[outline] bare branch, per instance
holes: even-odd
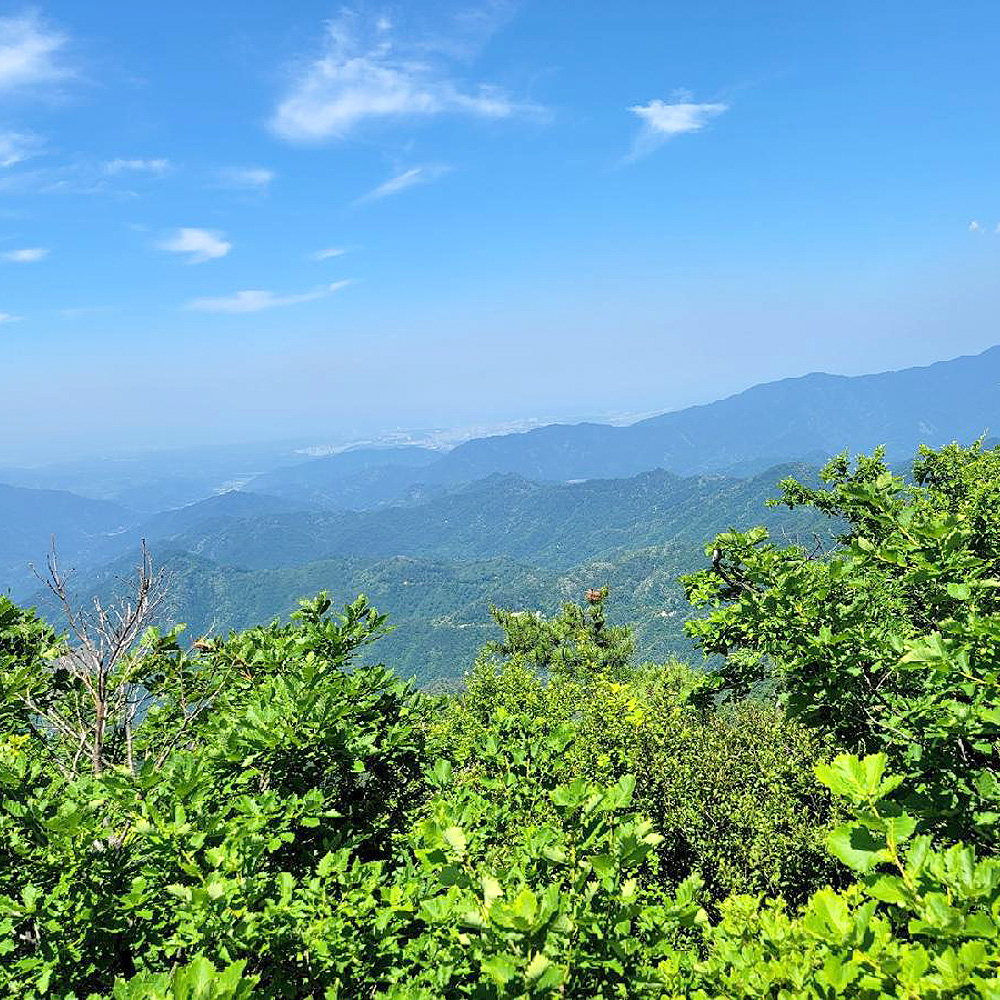
[[[128,677],[132,671],[121,669],[145,654],[137,646],[165,599],[165,578],[162,571],[154,572],[152,560],[144,539],[141,548],[141,559],[133,578],[126,582],[123,592],[106,603],[96,596],[90,613],[79,610],[69,591],[69,576],[61,569],[54,540],[47,561],[48,574],[45,583],[58,602],[69,629],[70,645],[60,664],[86,694],[83,705],[77,695],[63,701],[64,707],[73,706],[75,718],[70,719],[49,706],[29,705],[53,730],[58,732],[75,748],[72,769],[79,765],[84,747],[89,748],[90,766],[96,775],[108,765],[111,751],[122,751],[119,738],[124,737],[124,753],[129,767],[133,767],[132,727],[139,709],[147,698]]]

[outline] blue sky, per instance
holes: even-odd
[[[297,436],[331,441],[388,430],[647,412],[708,400],[760,381],[819,369],[855,374],[977,352],[996,342],[1000,286],[1000,79],[995,68],[1000,9],[995,2],[765,3],[415,3],[346,7],[321,2],[53,2],[13,7],[0,1],[0,422],[9,429],[0,458]]]

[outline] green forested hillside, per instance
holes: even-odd
[[[794,470],[808,483],[816,477],[810,469],[787,466],[747,480],[718,477],[679,477],[660,471],[627,479],[556,485],[498,476],[431,500],[369,512],[287,510],[288,501],[233,493],[148,521],[144,533],[157,559],[174,577],[168,620],[186,622],[195,633],[219,632],[290,614],[298,594],[325,590],[342,602],[363,591],[388,612],[397,628],[380,647],[400,671],[424,684],[454,683],[490,631],[490,604],[549,612],[590,588],[609,585],[615,594],[612,615],[635,628],[642,658],[656,659],[693,650],[681,631],[679,575],[704,565],[702,540],[718,531],[762,522],[790,538],[816,533],[829,540],[833,529],[827,518],[812,513],[765,506],[783,475]],[[76,578],[77,593],[108,592],[134,561],[137,546],[102,569]],[[47,608],[51,598],[40,591],[36,599]]]
[[[509,476],[494,476],[438,498],[369,512],[329,511],[266,515],[207,530],[198,529],[172,538],[176,546],[223,564],[257,569],[291,565],[337,556],[393,557],[398,555],[462,560],[504,557],[556,568],[570,567],[609,550],[662,544],[672,540],[695,541],[723,527],[763,521],[792,530],[816,523],[812,515],[765,508],[781,476],[793,470],[808,476],[809,470],[788,466],[746,480],[721,477],[679,477],[660,470],[623,480],[596,480],[573,484],[544,484]]]
[[[782,502],[836,519],[841,537],[830,551],[788,544],[758,526],[706,539],[712,562],[683,581],[695,609],[686,628],[701,648],[722,658],[718,670],[700,673],[674,661],[638,666],[631,631],[608,620],[608,591],[594,588],[550,617],[498,609],[494,633],[455,694],[427,697],[360,653],[381,644],[387,621],[362,597],[335,614],[326,595],[302,601],[294,619],[196,642],[142,627],[157,585],[146,567],[131,588],[127,615],[74,613],[70,636],[61,637],[36,615],[0,597],[0,997],[94,1000],[464,1000],[834,1000],[997,1000],[1000,962],[1000,452],[952,447],[919,456],[910,486],[877,457],[830,463],[820,488],[788,479]]]
[[[614,623],[631,623],[641,660],[661,660],[672,655],[694,656],[694,648],[683,632],[685,601],[678,577],[705,562],[700,546],[676,544],[607,554],[561,572],[504,559],[456,561],[406,557],[373,560],[361,557],[344,557],[279,568],[252,570],[220,565],[192,554],[166,550],[157,559],[170,578],[170,599],[163,612],[167,621],[187,623],[189,636],[223,633],[289,615],[295,608],[294,594],[327,591],[340,604],[363,592],[392,619],[393,629],[369,654],[392,664],[397,672],[424,687],[455,687],[479,648],[492,636],[495,626],[490,614],[491,605],[553,614],[564,601],[578,599],[589,588],[609,586],[615,597],[609,612]],[[132,569],[136,558],[127,555],[88,582],[98,593],[109,596]],[[39,591],[36,604],[51,616],[58,613],[51,596]]]

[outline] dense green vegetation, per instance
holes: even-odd
[[[779,503],[831,520],[840,540],[804,546],[771,539],[765,529],[726,532],[707,547],[708,568],[686,577],[692,638],[721,665],[705,674],[674,661],[640,664],[629,629],[611,621],[608,591],[594,588],[553,616],[497,609],[499,636],[482,648],[457,694],[429,696],[372,661],[388,623],[361,597],[335,616],[326,595],[302,603],[294,619],[188,643],[180,631],[148,631],[126,649],[76,649],[31,611],[0,598],[0,987],[10,997],[114,998],[701,998],[1000,997],[1000,863],[996,831],[1000,799],[1000,452],[951,447],[919,456],[910,486],[874,457],[830,463],[822,486],[786,480]]]

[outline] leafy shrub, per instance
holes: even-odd
[[[620,664],[610,676],[600,655],[582,658],[575,642],[571,674],[556,671],[547,679],[519,654],[517,636],[492,646],[469,675],[465,694],[448,701],[431,728],[432,751],[451,760],[462,780],[488,797],[492,809],[502,809],[508,823],[496,832],[499,851],[517,827],[547,815],[546,793],[557,783],[579,777],[610,785],[629,772],[636,777],[635,806],[653,821],[661,837],[646,877],[665,888],[674,889],[692,870],[700,873],[711,901],[735,892],[783,892],[794,902],[838,875],[822,844],[831,817],[830,796],[813,778],[813,766],[829,748],[771,706],[751,700],[719,710],[695,708],[690,697],[702,685],[702,676],[676,662],[629,671]],[[543,631],[548,623],[532,618],[533,626]],[[508,628],[511,619],[500,615],[498,622]],[[557,660],[559,651],[549,648],[549,660]]]
[[[958,844],[934,850],[930,836],[914,836],[918,820],[902,811],[891,797],[903,778],[885,773],[886,757],[880,754],[863,759],[844,754],[817,770],[822,782],[852,801],[855,819],[830,834],[830,850],[862,877],[845,891],[819,890],[799,913],[789,914],[783,902],[740,896],[727,900],[722,921],[705,932],[706,956],[685,986],[686,994],[700,1000],[722,996],[734,998],[795,997],[919,998],[1000,997],[1000,862],[994,859],[978,860],[972,848]]]
[[[296,623],[249,631],[203,649],[195,665],[176,671],[176,660],[189,657],[172,642],[158,647],[162,677],[194,676],[203,692],[226,678],[211,712],[185,715],[169,699],[169,686],[143,725],[153,726],[172,716],[171,732],[184,734],[163,757],[154,733],[134,774],[126,767],[68,776],[45,763],[53,736],[35,731],[8,741],[0,768],[0,858],[6,862],[0,874],[0,993],[20,997],[103,993],[116,975],[127,979],[145,970],[155,972],[199,954],[215,963],[248,962],[262,977],[254,995],[297,996],[305,959],[297,932],[287,933],[284,910],[296,886],[314,876],[318,863],[332,850],[346,848],[360,859],[390,858],[393,839],[406,831],[408,811],[423,789],[422,699],[381,666],[349,670],[356,649],[379,634],[384,621],[359,600],[337,621],[328,617],[329,602],[323,597],[304,604]],[[49,669],[41,657],[28,665],[41,673]]]
[[[825,469],[828,490],[810,490],[791,480],[783,484],[785,504],[810,505],[843,519],[849,527],[838,550],[826,556],[772,544],[763,529],[721,534],[710,548],[714,568],[685,578],[690,600],[711,610],[709,616],[689,622],[688,629],[706,651],[727,657],[717,678],[721,687],[738,694],[767,679],[774,679],[791,714],[846,748],[862,752],[884,750],[907,777],[908,805],[928,829],[995,848],[1000,814],[1000,683],[1000,583],[994,575],[1000,558],[1000,508],[991,505],[997,491],[999,454],[976,448],[925,452],[916,465],[917,486],[907,486],[884,466],[879,455],[859,461],[853,471],[842,457]]]

